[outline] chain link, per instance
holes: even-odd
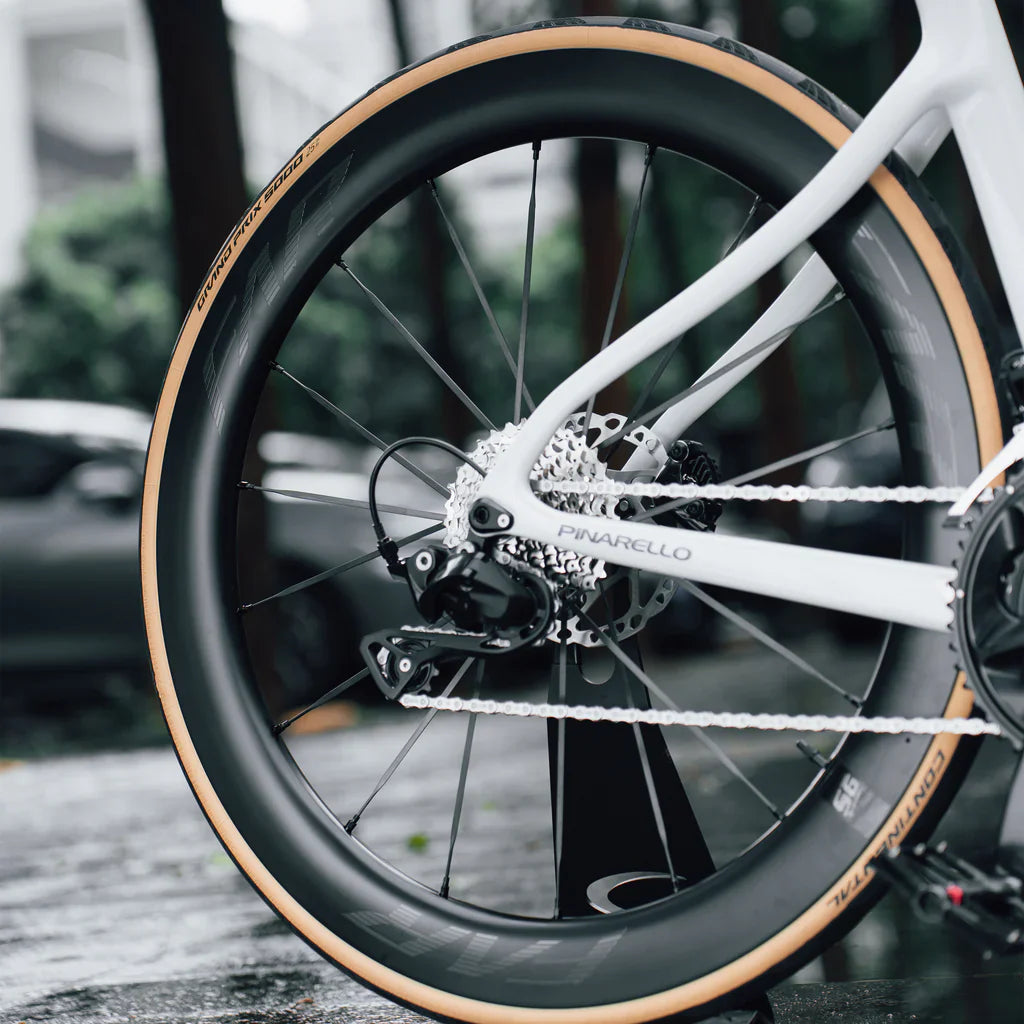
[[[751,729],[766,731],[784,731],[936,735],[941,734],[972,735],[1002,735],[999,724],[974,718],[882,717],[768,714],[640,709],[491,700],[406,694],[398,700],[405,708],[506,716],[667,726],[676,725],[700,728]]]

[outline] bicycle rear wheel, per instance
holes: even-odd
[[[561,138],[617,139],[643,153],[675,154],[697,161],[776,208],[799,190],[847,136],[856,118],[827,92],[770,58],[705,33],[648,22],[574,19],[472,40],[390,78],[310,139],[257,200],[224,246],[182,329],[158,407],[147,467],[141,548],[147,628],[155,676],[175,747],[200,804],[231,856],[269,904],[322,954],[390,998],[440,1018],[470,1021],[640,1022],[730,1006],[800,965],[855,920],[878,892],[866,865],[880,848],[926,832],[955,789],[966,744],[955,737],[845,737],[820,771],[813,764],[746,847],[674,894],[616,913],[553,919],[461,898],[415,880],[347,826],[359,803],[338,806],[318,785],[308,751],[272,728],[238,609],[260,595],[240,592],[237,530],[243,462],[267,379],[281,377],[290,328],[336,262],[406,197],[491,154]],[[895,159],[812,242],[841,285],[880,368],[899,439],[903,480],[926,484],[964,483],[1001,444],[1002,430],[988,361],[978,326],[985,310],[954,270],[966,265],[920,187]],[[943,636],[894,628],[885,641],[863,713],[962,716],[972,708]],[[955,558],[955,539],[940,529],[941,514],[921,510],[904,533],[904,557],[941,563]],[[409,425],[467,444],[462,414],[447,420],[424,400]],[[849,815],[832,796],[846,780],[870,796]],[[353,376],[369,357],[350,346],[341,355]],[[369,740],[342,739],[342,754],[374,747]],[[485,434],[501,422],[481,398]],[[356,623],[338,623],[338,629],[359,641]],[[498,772],[513,746],[496,750]]]

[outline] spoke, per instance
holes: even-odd
[[[375,549],[291,586],[257,601],[241,605],[239,611],[244,613],[263,605],[298,592],[363,565],[381,556],[379,551]],[[437,524],[402,538],[396,542],[399,548],[437,532],[443,528],[443,524]]]
[[[445,872],[439,892],[443,898],[448,898],[454,850],[461,820],[468,771],[477,718],[477,714],[470,714],[468,722],[452,820]],[[479,697],[484,671],[484,662],[478,664],[475,696]]]
[[[724,482],[731,485],[744,484],[809,460],[821,455],[830,453],[853,442],[882,431],[895,428],[895,420],[891,418],[882,423],[855,433],[844,438],[825,443],[728,480]]]
[[[586,612],[581,610],[577,613],[599,637],[613,655],[618,660],[652,693],[665,703],[671,710],[680,711],[679,706],[667,696],[664,692]],[[713,754],[720,763],[744,785],[766,808],[779,821],[783,820],[783,815],[767,796],[755,785],[718,744],[705,735],[701,729],[694,727],[686,727]]]
[[[382,452],[387,448],[388,444],[374,434],[357,421],[318,392],[308,386],[277,363],[272,361],[271,368],[295,384],[321,406],[355,430],[361,437]],[[448,488],[399,453],[395,453],[391,458],[404,467],[447,499],[449,492]]]
[[[632,723],[632,729],[657,833],[666,861],[673,891],[678,891],[678,881],[669,844],[668,835],[660,801],[655,785],[648,752],[639,723]],[[601,580],[599,585],[606,616],[607,633],[611,633],[614,627],[615,617],[605,581]],[[624,691],[627,706],[632,708],[636,706],[628,687]],[[639,647],[635,647],[636,655],[640,657]],[[632,578],[629,582],[632,588]]]
[[[556,722],[557,744],[557,752],[555,768],[554,819],[553,831],[555,879],[555,890],[554,917],[559,917],[560,899],[560,881],[564,842],[565,768],[566,725],[564,718]],[[557,701],[565,704],[567,692],[567,675],[568,643],[562,637],[559,646]],[[565,630],[567,623],[567,609],[563,609],[561,617],[561,629]]]
[[[343,259],[338,259],[338,266],[346,273],[383,317],[413,349],[463,405],[479,422],[484,429],[495,430],[495,425],[472,400],[468,395],[374,292],[369,289],[355,274]]]
[[[657,832],[664,852],[673,890],[678,891],[678,880],[673,861],[664,817],[654,781],[647,749],[642,737],[641,726],[637,723],[632,723],[632,730],[641,764],[648,796],[655,822]],[[627,689],[626,694],[628,707],[635,707],[634,703]]]
[[[1019,655],[1024,645],[1024,637],[1019,620],[1001,611],[997,624],[989,628],[984,638],[977,641],[976,646],[979,660],[986,666],[996,666],[1011,654]]]
[[[641,411],[646,405],[654,389],[670,363],[676,355],[686,335],[684,334],[678,337],[666,348],[653,373],[645,384],[627,417],[627,422],[638,423]]]
[[[679,402],[702,390],[718,379],[776,345],[809,321],[845,298],[844,293],[839,292],[816,308],[804,318],[772,335],[737,357],[704,376],[688,388],[657,406],[639,415],[630,414],[628,422],[612,435],[604,440],[599,447],[603,449],[616,444],[628,433],[643,422],[654,419]],[[681,338],[672,344],[677,346]]]
[[[517,364],[502,330],[488,301],[459,236],[443,205],[435,182],[432,178],[428,183],[434,200],[462,265],[465,270],[479,302],[513,377],[517,377]],[[524,383],[523,396],[530,413],[534,410],[535,404]]]
[[[689,581],[681,579],[678,584],[693,596],[736,625],[769,649],[778,654],[801,671],[822,683],[839,695],[855,708],[861,708],[864,702],[847,691],[824,675],[821,671],[811,665],[794,652],[770,636],[744,617],[709,595],[706,591]]]
[[[527,235],[522,296],[520,334],[517,364],[513,422],[517,424],[521,420],[522,401],[524,389],[525,356],[530,298],[536,215],[536,193],[539,158],[541,147],[540,140],[533,143],[533,162],[531,192],[528,211]]]
[[[618,273],[599,351],[603,351],[609,344],[637,232],[644,193],[650,168],[656,152],[656,148],[648,145],[646,151],[643,171],[637,196],[634,204],[620,261]],[[583,430],[584,438],[588,432],[597,395],[592,395],[587,405]]]
[[[719,262],[727,258],[739,245],[744,238],[749,227],[763,206],[767,205],[760,196],[755,196],[753,203],[742,225],[733,240],[724,252]]]
[[[250,491],[342,507],[367,510],[370,503],[364,499],[350,499],[310,492],[271,488],[256,485],[242,480],[238,485],[240,489]],[[377,511],[393,514],[442,522],[446,519],[444,513],[377,503]]]
[[[667,347],[654,372],[644,386],[627,419],[634,420],[647,403],[651,394],[670,363],[678,351],[685,337],[685,333],[679,337]],[[760,196],[755,196],[754,201],[739,231],[722,256],[720,262],[730,255],[738,246],[744,237],[745,233],[764,203]]]
[[[401,750],[381,776],[370,794],[359,809],[344,826],[346,831],[351,833],[371,802],[390,780],[394,773],[419,739],[426,728],[437,714],[437,709],[431,709],[420,722]],[[476,659],[466,658],[442,693],[442,697],[448,697]]]
[[[302,710],[274,726],[272,731],[275,736],[279,735],[290,726],[307,714],[339,696],[355,684],[368,676],[369,670],[365,667],[332,689]]]

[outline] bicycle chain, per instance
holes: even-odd
[[[433,697],[421,694],[405,694],[398,701],[407,708],[517,717],[534,717],[547,719],[661,725],[678,725],[696,728],[754,729],[764,731],[843,732],[891,734],[913,734],[1002,735],[1002,728],[996,723],[974,718],[876,717],[689,711],[624,708],[490,700],[477,698]]]
[[[539,492],[580,495],[591,494],[615,496],[690,499],[734,500],[760,502],[774,500],[788,502],[843,502],[920,504],[930,502],[953,504],[965,490],[961,487],[900,486],[896,487],[811,487],[807,485],[770,486],[766,485],[625,483],[620,481],[608,480],[582,482],[542,479],[536,482]],[[978,498],[979,503],[993,500],[993,491],[988,489]]]
[[[998,723],[973,718],[881,717],[661,710],[504,701],[406,694],[399,699],[403,707],[453,712],[582,721],[684,726],[696,728],[754,729],[761,731],[784,731],[938,735],[1003,735]],[[533,481],[540,493],[578,496],[647,497],[690,500],[705,499],[728,501],[841,502],[920,504],[930,502],[952,504],[962,495],[964,488],[912,486],[811,487],[807,485],[766,485],[626,483],[610,479],[558,480],[543,478]],[[993,489],[986,489],[977,502],[991,502],[994,496]]]

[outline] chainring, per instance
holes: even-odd
[[[1024,748],[1024,488],[1008,485],[980,514],[967,540],[962,543],[964,553],[958,564],[957,594],[954,608],[957,639],[968,680],[987,716],[998,723],[1016,748]]]

